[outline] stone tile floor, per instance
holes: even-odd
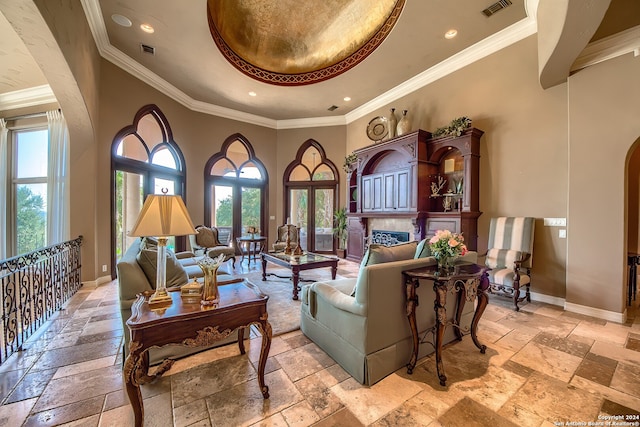
[[[640,316],[634,307],[624,325],[563,311],[560,307],[535,302],[523,305],[520,313],[513,312],[507,299],[492,296],[479,328],[479,339],[488,346],[485,356],[479,353],[469,338],[446,347],[443,355],[449,385],[438,385],[433,355],[421,360],[411,376],[403,368],[369,388],[359,384],[298,330],[273,338],[265,379],[270,388],[270,400],[263,400],[258,388],[256,372],[261,340],[254,332],[246,344],[247,355],[241,357],[235,344],[203,352],[176,362],[169,372],[154,383],[143,386],[146,425],[151,426],[461,426],[550,426],[573,423],[605,422],[609,416],[626,416],[634,423],[640,419]],[[115,281],[94,289],[81,289],[54,318],[0,368],[0,426],[133,426],[133,413],[123,390],[121,348],[122,334]],[[341,261],[338,274],[353,277],[357,272],[357,265]],[[246,264],[237,271],[248,271]]]

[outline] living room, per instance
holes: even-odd
[[[82,235],[82,282],[89,288],[111,282],[111,276],[102,271],[103,264],[112,267],[110,196],[111,146],[116,133],[131,124],[136,113],[143,105],[154,104],[164,113],[186,161],[186,205],[195,224],[205,223],[204,183],[202,178],[206,160],[219,151],[226,138],[238,132],[250,142],[269,173],[268,210],[268,236],[276,236],[276,227],[286,221],[281,177],[300,146],[309,139],[318,141],[335,164],[340,165],[348,153],[371,144],[365,132],[371,118],[388,115],[390,108],[410,111],[413,129],[434,130],[463,115],[473,118],[473,126],[484,131],[480,155],[480,205],[482,213],[478,221],[478,249],[487,247],[489,219],[500,215],[536,217],[534,301],[547,303],[570,312],[623,324],[629,320],[627,309],[627,252],[637,252],[637,239],[629,231],[637,229],[637,202],[632,195],[638,184],[630,171],[639,169],[631,163],[640,133],[640,61],[632,48],[624,54],[566,73],[564,82],[542,89],[538,62],[544,27],[541,20],[523,23],[520,36],[479,59],[453,71],[396,99],[380,102],[361,116],[343,117],[344,124],[297,126],[293,123],[268,120],[258,123],[200,112],[135,77],[100,55],[83,9],[76,3],[22,2],[18,5],[2,3],[0,10],[34,55],[55,94],[57,102],[46,107],[61,108],[67,118],[71,139],[71,237]],[[544,225],[544,218],[566,218],[566,239],[559,237],[558,228]],[[32,113],[35,107],[0,109],[0,118]],[[346,175],[340,172],[340,206],[346,204]]]

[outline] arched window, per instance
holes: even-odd
[[[234,134],[226,139],[221,148],[220,152],[212,156],[207,162],[204,169],[205,191],[205,225],[218,227],[222,243],[227,243],[233,236],[238,237],[248,234],[247,227],[254,227],[261,231],[261,235],[266,235],[267,225],[267,199],[268,177],[265,167],[256,157],[252,146],[246,138],[240,134]]]
[[[155,105],[148,105],[141,108],[136,114],[132,124],[121,129],[113,139],[111,151],[112,225],[112,276],[115,277],[114,265],[134,239],[127,235],[135,222],[145,199],[148,194],[160,194],[164,188],[170,194],[178,194],[185,198],[186,186],[185,182],[186,170],[184,158],[178,146],[175,142],[169,125],[164,115]],[[171,238],[167,244],[173,249],[183,250],[185,246],[185,237]]]
[[[321,145],[315,140],[308,140],[299,148],[295,160],[286,167],[284,174],[284,209],[288,222],[300,227],[300,244],[303,250],[321,253],[335,253],[333,233],[333,216],[338,203],[339,174],[333,162],[326,158],[325,152]]]

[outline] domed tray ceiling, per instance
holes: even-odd
[[[240,71],[257,80],[277,85],[305,85],[329,79],[343,73],[359,63],[375,50],[389,33],[400,16],[405,0],[326,0],[321,2],[294,0],[265,1],[261,0],[208,0],[207,12],[211,34],[221,53]]]

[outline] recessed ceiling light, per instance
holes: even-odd
[[[257,93],[253,91],[249,91],[251,92],[248,92],[249,96],[255,97],[256,95],[257,97]]]
[[[119,14],[113,14],[111,17],[114,22],[119,25],[125,27],[130,27],[133,25],[132,24],[131,20],[124,16]]]
[[[155,30],[154,29],[150,24],[141,24],[140,27],[143,31],[150,34],[154,33]]]
[[[454,38],[457,34],[457,30],[453,29],[451,29],[447,31],[444,36],[445,36],[446,39],[450,39]]]
[[[351,98],[347,96],[348,97],[344,97],[343,100],[346,102],[351,101]]]

